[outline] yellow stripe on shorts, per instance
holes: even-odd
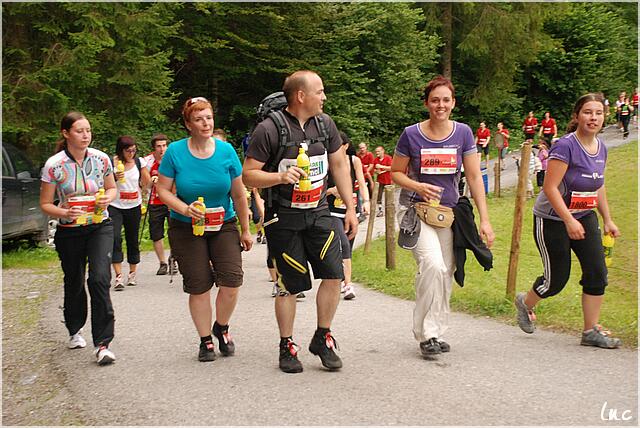
[[[330,245],[333,240],[334,236],[334,232],[333,229],[330,233],[330,234],[320,253],[320,259],[323,260]]]
[[[283,259],[292,267],[299,272],[303,274],[307,274],[307,268],[302,265],[286,253],[282,253]]]

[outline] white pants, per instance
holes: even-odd
[[[439,338],[444,334],[448,327],[452,286],[455,260],[453,250],[453,233],[451,228],[436,228],[421,222],[421,230],[416,247],[412,251],[418,270],[415,277],[415,287],[416,297],[413,318],[413,331],[415,339],[420,343],[431,338]],[[400,222],[408,207],[399,206],[398,221]]]

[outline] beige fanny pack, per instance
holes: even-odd
[[[441,206],[433,206],[425,202],[420,202],[415,204],[416,211],[419,218],[427,224],[434,227],[445,228],[451,226],[454,220],[454,214],[452,208]]]

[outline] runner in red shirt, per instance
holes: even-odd
[[[369,192],[369,195],[372,195],[373,189],[374,184],[372,175],[374,156],[370,151],[369,153],[366,143],[359,143],[357,155],[361,161],[362,165],[363,174],[366,181]]]
[[[547,146],[551,147],[553,139],[557,137],[557,128],[555,120],[550,116],[550,112],[546,112],[544,118],[541,123],[541,127],[539,132],[539,136],[543,136],[545,141],[547,142]]]
[[[385,154],[385,150],[382,146],[378,146],[375,150],[376,157],[373,162],[373,168],[377,176],[377,181],[379,184],[379,189],[377,197],[378,211],[376,215],[378,217],[383,217],[383,212],[381,203],[382,201],[382,196],[384,192],[384,188],[392,183],[390,171],[392,161],[392,157]]]
[[[528,115],[523,124],[522,129],[525,134],[525,140],[534,140],[536,129],[538,125],[537,119],[534,115],[533,111],[530,111]]]
[[[489,152],[489,144],[491,137],[491,132],[486,126],[485,122],[481,122],[479,127],[476,132],[476,136],[475,141],[480,160],[482,160],[482,153],[484,153],[487,159]]]
[[[631,103],[633,107],[633,122],[637,124],[638,116],[639,96],[638,92],[638,88],[635,88],[635,89],[632,95],[632,103]]]
[[[498,149],[499,155],[501,160],[504,160],[507,151],[509,146],[509,132],[504,126],[502,122],[497,123],[497,133],[501,133],[504,137],[503,139],[503,143],[502,147],[498,147]]]

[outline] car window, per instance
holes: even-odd
[[[24,154],[12,146],[7,146],[6,148],[12,160],[16,175],[21,172],[25,172],[33,173],[34,169],[31,163]]]
[[[9,177],[13,176],[11,169],[11,167],[8,156],[8,155],[3,147],[2,154],[2,176],[5,177]]]

